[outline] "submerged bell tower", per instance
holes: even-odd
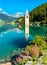
[[[25,35],[27,42],[29,38],[29,13],[27,9],[26,8],[25,20]]]

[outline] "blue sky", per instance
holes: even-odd
[[[42,4],[47,2],[47,0],[0,0],[0,12],[2,8],[2,11],[4,11],[4,14],[6,12],[10,14],[14,14],[18,12],[23,12],[24,14],[27,8],[30,12],[31,11],[38,6]]]

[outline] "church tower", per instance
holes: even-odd
[[[28,10],[26,10],[25,21],[25,35],[27,41],[29,37],[29,15]]]

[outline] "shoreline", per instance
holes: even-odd
[[[12,65],[12,63],[10,62],[6,62],[8,63],[0,63],[0,65]]]

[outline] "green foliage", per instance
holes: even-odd
[[[37,22],[41,22],[42,20],[44,24],[45,23],[47,22],[47,3],[44,4],[36,8],[31,12],[30,13],[30,21],[35,22],[36,21]]]
[[[39,46],[40,49],[45,49],[46,47],[46,43],[43,37],[39,36],[36,36],[34,40],[32,41],[35,43]]]
[[[38,44],[37,45],[39,49],[39,52],[43,53],[42,54],[46,53],[47,49],[46,45],[47,46],[45,39],[43,38],[45,37],[38,36],[37,35],[33,41],[29,43],[30,44],[26,46],[25,51],[28,51],[32,57],[32,46],[34,46],[34,44]],[[35,51],[34,50],[34,52],[35,52]],[[34,57],[33,58],[34,60]]]
[[[20,65],[25,65],[28,60],[23,59],[17,64]]]
[[[2,27],[5,23],[3,20],[0,20],[0,27]]]
[[[31,46],[27,46],[25,50],[31,52]]]
[[[47,55],[43,55],[43,57],[41,61],[39,61],[45,65],[47,65]]]
[[[32,46],[26,46],[25,51],[25,52],[29,52],[30,55],[32,55],[32,51],[31,53],[32,49]]]
[[[33,61],[32,65],[36,65],[37,61]]]
[[[36,56],[35,56],[31,58],[33,59],[31,60],[35,61],[39,58]]]
[[[36,21],[38,25],[46,24],[47,22],[47,3],[44,4],[34,9],[33,11],[29,12],[30,18],[30,23],[32,23],[36,25]],[[18,19],[19,23],[22,23],[20,24],[23,25],[25,20],[24,17],[21,17]],[[20,18],[21,20],[21,22],[19,20]]]

